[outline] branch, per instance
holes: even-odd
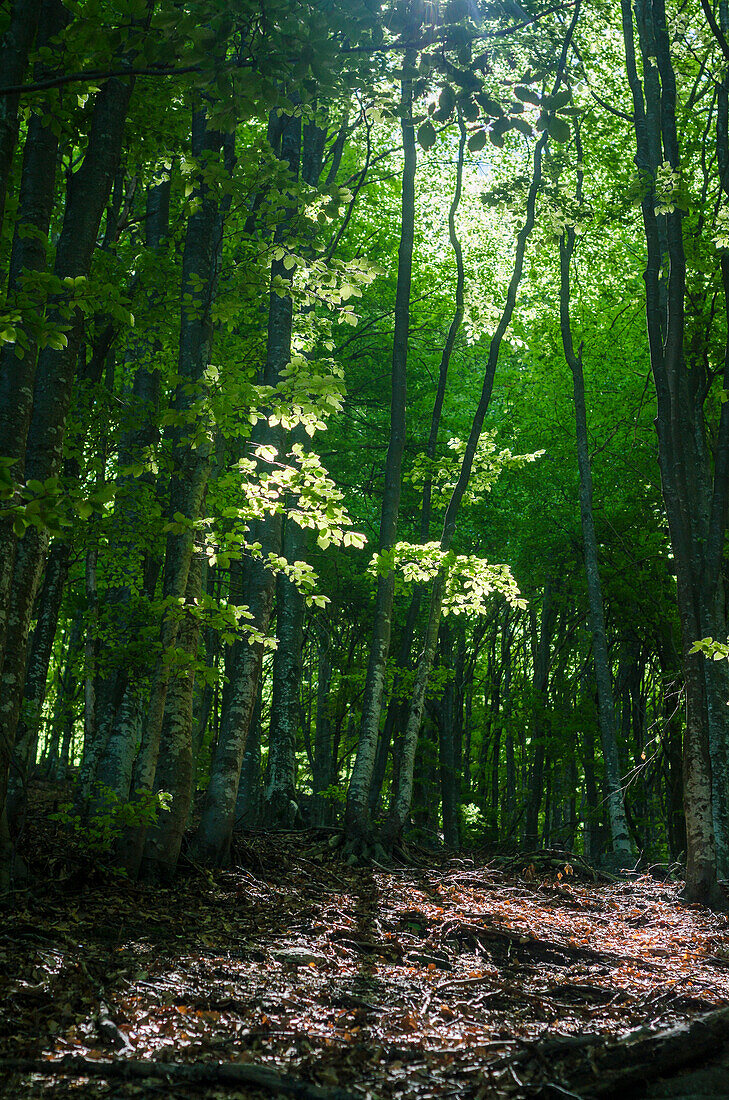
[[[375,46],[356,46],[345,48],[342,52],[349,54],[380,53],[398,50],[414,50],[418,51],[443,39],[443,33],[434,35],[432,31],[424,35],[419,40],[407,42],[400,39],[394,42]],[[569,10],[575,6],[576,0],[568,0],[568,2],[557,5],[522,21],[496,31],[479,33],[472,36],[473,42],[483,39],[493,39],[507,36],[532,25],[548,16]]]
[[[718,43],[725,60],[729,61],[729,44],[718,24],[710,5],[709,0],[701,0],[701,5],[711,30]]]
[[[161,67],[153,67],[141,69],[99,70],[72,73],[48,78],[44,80],[31,83],[4,87],[0,87],[0,97],[42,91],[66,85],[70,83],[112,79],[116,78],[146,76],[171,76],[202,72],[203,70],[198,64],[184,67],[165,69]]]

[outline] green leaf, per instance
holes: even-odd
[[[438,108],[434,114],[434,118],[440,122],[446,122],[451,116],[455,107],[456,99],[453,90],[446,84],[441,91],[438,103]]]
[[[512,120],[505,118],[500,118],[495,120],[490,129],[488,136],[493,145],[500,149],[503,145],[503,141],[504,135],[510,127]]]
[[[571,135],[571,129],[568,123],[563,119],[556,117],[550,117],[547,122],[547,130],[550,136],[556,141],[562,143],[566,143],[569,139]]]
[[[470,95],[459,98],[459,107],[463,117],[466,122],[475,122],[479,117],[479,109],[478,105]]]
[[[422,148],[427,151],[435,144],[436,138],[436,132],[432,123],[427,119],[419,128],[417,132],[417,139]]]
[[[569,89],[562,89],[553,95],[545,97],[541,102],[542,107],[549,110],[558,110],[568,105],[571,100],[571,93]]]
[[[503,115],[504,111],[501,105],[494,99],[490,96],[484,93],[478,93],[475,97],[476,100],[487,114],[493,117],[499,117]]]
[[[470,135],[467,143],[468,149],[472,152],[479,152],[484,148],[488,139],[486,130],[480,130]]]
[[[514,88],[514,93],[517,98],[523,102],[529,103],[535,105],[541,105],[542,101],[540,96],[534,89],[519,85]]]

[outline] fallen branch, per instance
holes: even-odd
[[[660,1076],[673,1074],[692,1065],[721,1057],[723,1047],[729,1040],[729,1009],[724,1008],[701,1016],[659,1033],[641,1029],[612,1044],[606,1044],[602,1050],[593,1051],[588,1064],[578,1078],[570,1081],[571,1087],[595,1097],[615,1096],[616,1092],[640,1085],[645,1081],[653,1082]]]
[[[496,925],[488,915],[476,914],[470,917],[466,914],[445,921],[438,932],[438,938],[442,943],[450,939],[469,941],[479,944],[483,941],[505,941],[521,951],[573,960],[582,959],[618,966],[628,963],[637,968],[648,970],[661,970],[658,964],[646,959],[593,948],[585,944],[572,943],[544,939],[526,930],[518,930]]]
[[[205,1085],[231,1084],[252,1086],[276,1094],[283,1094],[307,1100],[362,1100],[344,1089],[320,1087],[262,1065],[231,1063],[185,1063],[122,1059],[111,1061],[90,1060],[80,1056],[68,1055],[58,1061],[45,1061],[30,1059],[6,1059],[0,1061],[0,1071],[5,1075],[12,1073],[74,1076],[100,1078],[126,1078],[132,1080],[160,1078],[176,1084]]]
[[[614,883],[622,881],[621,877],[589,864],[583,857],[576,853],[551,849],[542,849],[529,852],[520,852],[513,855],[497,857],[495,861],[503,870],[523,874],[531,869],[531,874],[562,871],[568,866],[571,870],[566,873],[568,878],[579,877],[578,871],[595,882]]]
[[[506,1055],[489,1064],[490,1073],[501,1071],[504,1075],[504,1083],[509,1086],[515,1067],[524,1075],[524,1084],[530,1093],[539,1090],[539,1096],[547,1088],[579,1096],[587,1100],[632,1095],[634,1090],[642,1096],[645,1082],[655,1083],[659,1077],[671,1077],[698,1064],[703,1068],[719,1059],[724,1066],[729,1057],[729,1008],[723,1008],[662,1031],[641,1028],[616,1041],[597,1036],[575,1036],[523,1044],[520,1052]]]

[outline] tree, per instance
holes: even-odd
[[[721,557],[726,526],[729,449],[729,410],[721,408],[713,466],[704,408],[714,379],[705,375],[685,346],[686,332],[687,267],[681,201],[678,195],[681,159],[677,125],[676,76],[670,49],[664,3],[637,4],[635,27],[629,3],[621,4],[627,70],[633,101],[638,167],[644,192],[641,203],[647,248],[646,283],[646,312],[652,369],[658,404],[657,428],[662,487],[676,567],[686,693],[686,730],[684,740],[684,799],[687,835],[687,895],[691,900],[722,903],[717,883],[717,860],[725,861],[725,813],[720,813],[718,838],[713,803],[725,797],[719,788],[725,774],[726,721],[717,704],[721,681],[715,669],[691,648],[696,639],[723,632]],[[726,136],[717,118],[718,161],[726,164]],[[725,302],[729,308],[729,266],[721,259]],[[639,77],[634,45],[636,27],[643,64],[643,80]],[[712,789],[712,769],[716,776],[716,789]]]

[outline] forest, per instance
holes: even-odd
[[[0,1094],[12,1097],[298,1096],[311,1100],[467,1097],[729,1096],[729,0],[3,0],[0,4]]]

